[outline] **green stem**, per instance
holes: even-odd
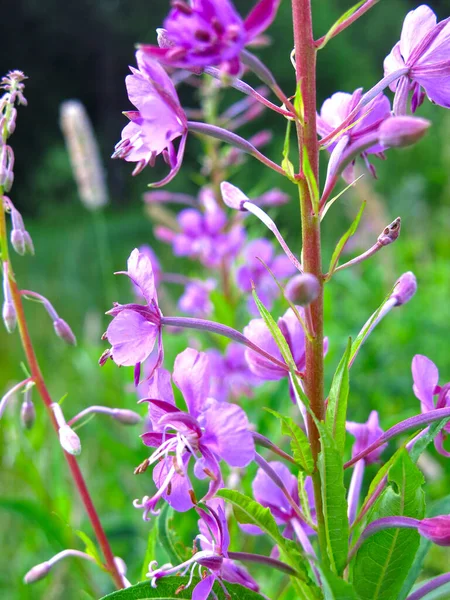
[[[306,355],[305,392],[309,399],[312,410],[319,421],[323,421],[325,417],[323,350],[323,276],[322,272],[320,218],[313,210],[313,201],[307,181],[303,177],[298,183],[300,199],[304,272],[313,274],[321,284],[321,290],[317,299],[310,305],[311,319],[315,335],[313,339],[306,339]],[[304,111],[303,124],[297,123],[297,133],[301,166],[301,157],[303,152],[307,153],[313,176],[318,181],[319,150],[316,127],[316,49],[313,36],[311,5],[311,0],[292,0],[297,87],[302,96]],[[320,476],[316,468],[313,479],[319,543],[323,562],[328,561]],[[312,418],[308,415],[308,429],[310,443],[315,463],[320,451],[320,435]]]

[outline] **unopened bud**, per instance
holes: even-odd
[[[20,416],[22,427],[29,430],[33,427],[36,417],[36,413],[33,401],[27,401],[25,400],[22,404]]]
[[[308,305],[316,299],[320,292],[320,284],[317,278],[313,275],[308,273],[298,274],[289,280],[285,287],[285,296],[292,302],[304,306]]]
[[[25,574],[24,579],[24,583],[29,584],[34,583],[42,579],[47,576],[53,566],[48,562],[44,562],[35,566]]]
[[[379,135],[379,142],[386,147],[403,147],[411,145],[420,140],[425,134],[431,124],[428,120],[419,117],[403,116],[395,116],[387,119],[382,123],[378,131]]]
[[[390,298],[396,298],[396,306],[402,305],[406,303],[413,297],[417,290],[417,281],[415,275],[411,272],[406,272],[398,279],[395,285],[394,290]]]
[[[450,546],[450,515],[440,515],[438,516],[424,519],[419,523],[418,530],[421,535],[429,539],[434,543],[441,546]]]
[[[290,196],[281,190],[277,188],[273,188],[260,196],[253,201],[259,206],[278,206],[286,203],[290,201]]]
[[[128,425],[135,425],[141,422],[141,418],[139,414],[133,411],[126,409],[113,409],[112,414],[113,418],[123,424]]]
[[[9,119],[7,125],[7,130],[9,135],[11,135],[14,133],[16,125],[17,112],[16,108],[12,107],[10,111]]]
[[[53,323],[54,328],[56,335],[62,339],[68,344],[73,346],[76,345],[76,338],[72,331],[70,327],[63,319],[58,317]]]
[[[71,427],[66,424],[59,427],[59,437],[60,443],[63,449],[68,453],[75,456],[81,454],[81,444],[79,436],[77,435]]]
[[[6,300],[3,304],[2,315],[6,330],[10,333],[14,332],[17,324],[17,314],[14,305],[11,301]]]
[[[28,231],[24,230],[23,234],[24,238],[25,248],[25,252],[31,255],[34,255],[35,253],[34,245],[31,237]]]
[[[20,255],[24,255],[26,250],[25,241],[24,236],[22,231],[17,229],[12,229],[11,234],[11,243],[15,251]]]
[[[225,204],[230,208],[241,211],[245,211],[245,208],[243,207],[244,203],[249,201],[249,199],[240,189],[233,185],[227,182],[222,182],[220,186],[222,197]]]
[[[401,228],[401,218],[397,217],[394,221],[387,226],[379,236],[377,241],[383,246],[389,245],[395,241],[399,237]]]

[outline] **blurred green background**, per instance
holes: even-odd
[[[166,270],[196,273],[196,263],[174,261],[169,247],[156,244],[141,198],[147,184],[163,172],[149,170],[132,179],[130,164],[108,159],[125,121],[120,111],[130,109],[123,80],[132,61],[135,41],[151,42],[167,10],[167,2],[100,0],[63,4],[55,0],[4,0],[0,73],[17,68],[29,75],[26,91],[29,107],[19,108],[18,127],[11,142],[16,153],[15,182],[10,197],[22,212],[36,247],[36,257],[13,258],[20,286],[45,294],[72,327],[79,340],[76,349],[68,348],[54,336],[50,320],[39,305],[30,302],[26,308],[32,335],[46,381],[55,401],[68,394],[63,407],[71,415],[92,404],[136,408],[131,370],[108,364],[101,370],[96,361],[106,345],[99,341],[108,321],[104,314],[114,300],[126,301],[132,297],[127,282],[113,278],[112,272],[123,268],[131,249],[145,242],[154,246]],[[432,132],[414,148],[389,152],[387,162],[376,161],[378,181],[365,176],[356,190],[344,195],[330,211],[324,225],[325,261],[355,214],[362,199],[368,200],[366,212],[351,252],[366,249],[385,225],[401,214],[402,234],[398,242],[359,268],[337,275],[326,294],[326,315],[330,348],[326,361],[329,380],[349,336],[356,334],[402,272],[414,270],[420,287],[410,304],[394,311],[371,336],[352,371],[351,420],[366,420],[371,409],[379,410],[384,428],[420,410],[411,388],[410,363],[415,353],[427,354],[439,366],[444,384],[450,377],[449,326],[450,188],[450,113],[426,102],[419,114],[433,120]],[[80,529],[91,535],[90,526],[66,472],[64,461],[36,393],[37,423],[30,433],[19,427],[20,398],[7,409],[0,426],[0,595],[11,600],[35,598],[62,599],[97,598],[111,589],[109,579],[92,566],[66,560],[47,579],[27,589],[21,578],[28,569],[66,547],[83,547],[73,531]],[[127,561],[131,581],[139,580],[149,527],[130,503],[153,490],[150,474],[134,477],[133,468],[147,456],[136,431],[96,416],[82,431],[83,452],[79,460],[115,553]],[[382,61],[398,38],[404,14],[417,3],[404,0],[383,1],[319,54],[319,103],[335,91],[369,87],[382,77]],[[84,102],[96,130],[107,173],[111,202],[102,215],[92,215],[80,202],[59,125],[59,104],[70,97]],[[274,43],[259,52],[287,93],[293,93],[294,78],[289,59],[292,43],[289,1],[285,0],[270,34]],[[0,329],[0,394],[22,378],[22,353],[17,335],[9,336]],[[283,386],[268,384],[254,401],[243,402],[253,420],[278,436],[277,425],[261,413],[261,406],[292,410]],[[448,463],[432,451],[426,454],[427,494],[432,501],[450,494]],[[276,174],[265,172],[257,162],[248,162],[232,182],[248,191],[248,181],[258,181],[259,192],[276,185],[293,192]],[[313,0],[316,34],[321,35],[352,4],[343,0]],[[190,140],[183,170],[171,184],[170,190],[196,193],[195,174],[199,167],[197,142]],[[298,206],[295,199],[273,213],[292,247],[299,250]],[[275,136],[266,154],[279,161],[285,125],[273,113],[241,130],[250,136],[262,127],[272,127]],[[448,570],[450,554],[444,549],[434,549],[426,564],[425,577]],[[188,336],[166,336],[167,363],[190,342]],[[110,254],[106,264],[99,259],[99,237],[105,224]],[[447,16],[448,2],[434,0],[432,7],[441,19]],[[184,514],[179,522],[189,545],[192,519]],[[264,233],[257,223],[248,221],[251,237]],[[236,0],[239,11],[245,15],[253,2]],[[271,581],[265,591],[275,599],[278,582]],[[181,96],[191,106],[195,98],[183,91]],[[251,539],[244,542],[247,551],[255,542]]]

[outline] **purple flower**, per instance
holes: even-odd
[[[429,539],[434,543],[441,546],[450,546],[450,515],[440,515],[432,518],[426,518],[420,521],[418,526],[418,530],[421,535]]]
[[[235,77],[241,68],[239,57],[240,52],[270,25],[275,17],[280,0],[260,0],[244,21],[229,0],[192,0],[188,3],[183,0],[174,0],[172,9],[164,22],[164,30],[158,30],[160,48],[146,45],[140,47],[147,53],[172,66],[188,69],[193,68],[203,68],[220,64],[221,71]]]
[[[212,349],[207,351],[211,367],[211,388],[210,395],[220,401],[237,400],[242,397],[251,398],[254,393],[253,388],[262,383],[261,380],[252,373],[245,358],[245,347],[235,342],[231,342],[227,347],[224,355],[220,353],[218,349]]]
[[[305,334],[302,326],[291,308],[289,308],[283,316],[278,321],[278,325],[280,329],[287,341],[298,370],[303,371],[305,367]],[[263,319],[253,319],[244,329],[244,335],[267,352],[281,361],[284,361],[278,347]],[[278,380],[286,377],[286,371],[281,368],[250,349],[246,348],[245,355],[249,367],[252,372],[263,380]],[[304,312],[301,307],[297,307],[299,313],[303,318]]]
[[[180,411],[175,405],[167,373],[159,374],[157,397],[148,398],[150,419],[152,429],[142,436],[144,444],[157,448],[145,464],[155,464],[152,477],[159,491],[151,498],[145,497],[141,504],[135,503],[135,507],[144,508],[144,519],[150,512],[155,513],[154,509],[161,496],[176,510],[185,511],[192,507],[194,495],[188,473],[188,468],[191,458],[195,460],[194,475],[199,479],[210,478],[211,482],[205,499],[209,499],[222,484],[219,461],[223,460],[233,467],[244,467],[252,461],[254,456],[254,444],[252,434],[248,428],[248,420],[244,411],[236,405],[221,402],[209,396],[210,380],[210,367],[207,355],[190,348],[176,357],[172,379],[183,394],[187,407],[187,412]]]
[[[288,538],[292,538],[294,533],[299,527],[304,531],[306,535],[312,535],[313,531],[309,526],[299,520],[300,519],[282,491],[268,475],[264,470],[260,468],[257,473],[252,485],[253,494],[256,501],[265,507],[269,508],[277,524],[285,527],[283,535]],[[277,461],[273,461],[268,463],[275,473],[279,477],[294,500],[300,506],[298,490],[298,480],[283,463]],[[311,478],[308,477],[305,485],[310,511],[314,514],[314,498]],[[262,533],[259,528],[251,525],[245,525],[243,529],[249,533],[258,534]]]
[[[252,289],[252,281],[256,287],[261,302],[265,305],[268,310],[272,309],[274,299],[279,295],[279,289],[272,276],[262,263],[260,259],[269,267],[277,279],[285,279],[296,273],[296,268],[288,258],[284,255],[274,256],[273,245],[267,240],[262,238],[250,242],[245,248],[243,252],[243,256],[245,264],[237,270],[236,278],[238,287],[245,293],[251,293]],[[260,314],[251,295],[248,299],[248,305],[250,313],[256,315]]]
[[[154,233],[165,241],[170,241],[173,245],[173,251],[176,256],[187,256],[198,259],[203,265],[209,268],[216,268],[231,260],[238,254],[245,240],[245,232],[239,221],[228,227],[227,215],[217,203],[213,193],[209,188],[203,188],[200,193],[199,203],[203,211],[192,208],[185,209],[179,213],[177,219],[180,230],[176,233],[158,230]]]
[[[121,141],[116,145],[113,158],[122,158],[129,162],[137,162],[133,175],[137,174],[149,165],[154,166],[156,157],[161,154],[170,168],[170,173],[161,181],[152,185],[156,187],[160,187],[173,179],[181,166],[187,135],[187,121],[174,87],[169,77],[162,66],[139,50],[136,54],[138,69],[130,67],[132,74],[126,77],[126,83],[129,99],[138,110],[125,113],[131,122],[123,129]],[[177,138],[181,138],[177,152],[173,143]]]
[[[161,281],[162,271],[161,265],[159,261],[155,252],[149,245],[146,244],[139,247],[138,249],[141,254],[147,256],[151,264],[153,272],[154,284],[157,289]],[[143,297],[142,291],[140,289],[137,285],[133,284],[133,289],[137,297],[140,299]]]
[[[193,317],[206,317],[212,313],[213,305],[210,299],[210,293],[215,288],[216,282],[211,279],[204,281],[194,280],[186,285],[185,290],[178,302],[178,308],[183,312]]]
[[[201,518],[199,525],[200,533],[195,539],[200,541],[202,550],[197,552],[188,560],[177,566],[167,565],[159,568],[156,561],[151,561],[147,575],[151,580],[152,587],[157,587],[157,581],[162,577],[175,574],[183,570],[184,573],[191,571],[189,582],[184,589],[189,586],[195,570],[198,566],[201,577],[201,580],[192,591],[192,600],[207,600],[210,596],[214,584],[217,580],[227,596],[229,595],[222,581],[226,580],[232,583],[238,583],[256,591],[260,588],[244,568],[240,567],[228,558],[228,550],[230,543],[230,537],[222,500],[216,499],[208,502],[206,511],[200,507],[196,509]]]
[[[367,423],[346,422],[346,430],[356,439],[352,449],[352,457],[354,457],[363,451],[380,437],[384,432],[379,425],[379,419],[377,411],[371,411]],[[364,459],[367,464],[370,464],[378,461],[382,453],[387,446],[387,443],[385,443],[365,457]]]
[[[423,101],[425,93],[431,101],[446,108],[450,108],[450,18],[438,23],[435,13],[426,5],[421,5],[416,9],[409,12],[404,21],[400,39],[386,58],[384,62],[385,77],[400,69],[407,67],[410,71],[391,84],[391,89],[396,92],[394,106],[396,114],[405,114],[408,96],[412,90],[411,108],[413,113]]]
[[[450,407],[450,382],[442,387],[438,385],[439,377],[439,373],[435,364],[428,358],[422,355],[415,355],[412,362],[413,390],[416,397],[420,400],[421,404],[422,413],[426,413],[441,408]],[[450,453],[444,449],[444,442],[447,435],[450,434],[450,423],[448,423],[440,433],[435,438],[434,443],[437,451],[444,456],[450,457]]]
[[[123,305],[115,303],[114,308],[107,313],[114,317],[104,336],[111,345],[111,349],[104,353],[101,359],[102,365],[109,356],[120,366],[135,366],[146,360],[151,353],[157,340],[159,348],[157,366],[162,359],[161,324],[161,313],[158,304],[154,281],[154,276],[151,261],[147,255],[136,249],[131,253],[127,263],[127,271],[121,273],[126,274],[137,288],[147,304],[129,304]]]
[[[332,154],[330,162],[337,162],[340,156],[351,149],[352,145],[359,143],[364,137],[377,131],[382,122],[392,114],[389,100],[384,94],[379,94],[362,109],[357,114],[350,124],[350,128],[340,135],[337,140],[326,147]],[[320,135],[324,137],[331,133],[347,118],[360,101],[362,97],[362,88],[358,88],[353,94],[338,92],[325,101],[317,118],[317,129]],[[363,151],[361,155],[365,161],[368,169],[375,175],[374,167],[368,162],[367,154],[375,154],[382,157],[383,147],[376,142],[374,145]],[[348,182],[353,181],[354,177],[353,163],[344,170],[343,177]]]

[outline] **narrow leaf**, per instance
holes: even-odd
[[[297,425],[293,419],[282,415],[276,411],[269,409],[265,409],[279,419],[282,424],[282,434],[287,435],[291,441],[291,448],[293,456],[295,460],[302,470],[311,475],[314,469],[314,462],[309,441],[304,431]]]
[[[363,202],[359,211],[356,217],[352,223],[350,227],[346,232],[340,239],[332,255],[328,271],[327,277],[327,281],[331,278],[336,267],[341,254],[343,250],[345,245],[351,236],[353,236],[356,231],[358,226],[366,204],[367,203]]]
[[[344,482],[343,459],[336,445],[327,428],[323,423],[319,423],[319,428],[321,439],[321,451],[318,458],[318,467],[321,479],[322,489],[322,500],[329,560],[333,572],[338,575],[342,574],[347,562],[349,539],[349,526],[347,512],[346,492]]]
[[[151,528],[149,534],[148,533],[147,545],[143,563],[141,571],[141,581],[145,581],[149,563],[156,558],[156,550],[158,538],[158,530],[154,522],[151,522]]]
[[[329,395],[326,417],[326,423],[334,439],[339,452],[343,456],[345,445],[346,429],[345,429],[349,388],[349,363],[352,346],[352,341],[350,337],[349,339],[346,350],[337,368],[333,378]]]
[[[283,149],[282,155],[283,157],[281,164],[282,168],[286,174],[286,175],[291,181],[295,182],[295,171],[293,163],[289,160],[290,144],[291,126],[291,122],[289,119],[287,122],[286,131]]]
[[[330,208],[334,203],[337,200],[347,191],[356,184],[356,182],[360,180],[364,175],[365,174],[362,174],[358,177],[348,185],[340,192],[330,200],[327,202],[325,206],[321,212],[320,220],[322,221]]]
[[[361,546],[353,562],[353,584],[360,600],[390,600],[397,597],[412,564],[420,543],[420,537],[417,531],[412,529],[387,529],[374,534]],[[405,516],[421,519],[424,515],[423,475],[410,458],[407,451],[403,449],[389,471],[389,485],[370,512],[368,522],[387,516]]]
[[[333,37],[336,31],[340,25],[354,14],[367,0],[362,0],[348,10],[334,23],[325,36],[322,44],[317,49],[323,49],[326,45]]]
[[[309,157],[305,146],[302,149],[302,168],[307,184],[312,205],[313,211],[317,215],[319,211],[319,191],[317,181],[314,173],[312,169]]]
[[[174,515],[174,509],[169,504],[165,504],[161,511],[157,521],[157,537],[159,542],[166,552],[171,563],[176,564],[183,562],[187,558],[181,554],[177,548],[177,543],[178,545],[176,534],[172,527],[171,523]]]
[[[184,577],[172,576],[162,578],[157,581],[156,587],[152,587],[150,582],[143,582],[128,588],[114,592],[102,598],[101,600],[191,600],[194,588],[201,581],[196,577],[189,585],[189,576]],[[237,584],[224,583],[228,593],[227,596],[221,586],[217,582],[212,589],[218,600],[263,600],[263,596],[247,588]]]
[[[318,567],[321,577],[325,600],[357,600],[356,594],[353,587],[349,582],[345,581],[332,572],[320,565]]]
[[[418,440],[414,444],[409,453],[411,458],[416,463],[419,457],[425,450],[431,442],[433,442],[436,437],[445,426],[450,420],[449,418],[439,421],[435,422],[430,425],[426,433]]]
[[[96,562],[98,566],[105,570],[106,570],[98,550],[95,544],[89,537],[89,536],[80,530],[74,530],[74,533],[82,540],[85,545],[85,549],[86,553],[92,557]]]

